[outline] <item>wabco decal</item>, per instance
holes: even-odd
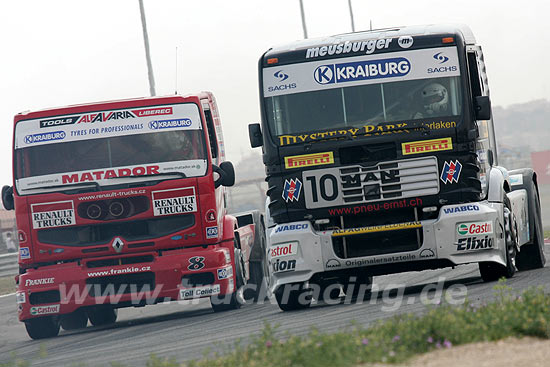
[[[299,200],[302,184],[300,180],[296,178],[296,179],[285,180],[285,182],[282,194],[283,199],[287,202],[291,201],[297,201]]]
[[[308,48],[306,51],[306,59],[321,57],[329,55],[330,56],[350,53],[363,52],[366,54],[373,54],[376,50],[387,49],[392,41],[392,38],[387,39],[377,39],[355,42],[345,41],[347,42],[318,47]]]
[[[462,213],[472,211],[479,211],[480,209],[478,205],[474,204],[467,204],[469,205],[464,205],[453,207],[447,208],[443,208],[444,213],[447,214]]]
[[[494,247],[494,239],[488,236],[484,236],[484,238],[472,237],[459,239],[457,245],[457,251],[475,250],[486,249],[490,249]]]
[[[33,229],[38,229],[49,228],[73,225],[76,224],[74,208],[74,204],[72,200],[70,201],[64,201],[47,203],[31,204],[31,214],[33,226]]]
[[[462,167],[461,163],[457,160],[455,161],[445,162],[442,170],[440,179],[444,184],[451,183],[458,183]]]
[[[405,57],[367,61],[354,62],[326,65],[321,65],[314,70],[314,80],[320,84],[340,83],[383,78],[398,77],[402,77],[408,74],[411,68],[411,63]]]
[[[171,189],[165,190],[153,191],[152,196],[154,216],[158,216],[196,212],[197,210],[195,191],[195,187],[188,187],[186,188]]]
[[[405,155],[418,154],[430,152],[449,150],[453,150],[452,139],[450,138],[434,139],[419,141],[402,143],[402,154]]]
[[[285,162],[285,168],[287,169],[305,167],[320,165],[333,164],[334,160],[333,152],[324,152],[322,153],[308,154],[304,155],[290,156],[284,158]]]
[[[302,223],[304,224],[292,224],[278,225],[276,228],[274,233],[278,233],[286,231],[290,231],[297,230],[306,229],[310,226],[306,223]]]
[[[304,192],[306,204],[306,208],[311,209],[338,206],[343,206],[427,195],[436,195],[439,191],[437,162],[435,157],[427,157],[407,160],[385,162],[374,166],[366,167],[359,165],[339,167],[316,170],[309,170],[302,173],[305,187]],[[415,183],[422,183],[422,189],[417,189]],[[417,171],[417,167],[426,167],[422,172]]]

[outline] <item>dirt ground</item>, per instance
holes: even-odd
[[[521,339],[511,338],[495,342],[488,342],[463,345],[446,349],[438,350],[418,356],[406,364],[398,367],[496,367],[511,366],[534,367],[545,367],[550,366],[550,340],[545,340],[533,338],[523,338]]]

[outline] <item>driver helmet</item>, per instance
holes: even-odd
[[[447,89],[439,83],[431,83],[426,86],[422,91],[422,101],[424,108],[428,114],[434,114],[443,112],[447,110],[448,104],[448,96]]]

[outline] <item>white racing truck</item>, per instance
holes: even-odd
[[[267,220],[273,224],[268,232],[267,257],[270,265],[270,286],[281,308],[286,311],[310,306],[314,284],[319,291],[317,298],[327,297],[326,290],[337,285],[348,295],[355,296],[359,286],[370,284],[374,275],[448,267],[477,262],[484,282],[512,276],[518,270],[544,267],[545,262],[537,178],[532,169],[508,170],[499,166],[483,52],[467,26],[431,25],[359,32],[318,39],[309,39],[270,49],[259,60],[262,123],[248,125],[252,147],[262,146],[268,186]]]

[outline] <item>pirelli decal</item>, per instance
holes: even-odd
[[[407,223],[390,224],[386,225],[374,226],[363,227],[338,230],[333,231],[332,237],[338,237],[356,235],[372,233],[390,231],[422,228],[421,222],[405,222]]]
[[[444,138],[427,140],[411,142],[402,143],[402,154],[405,155],[418,154],[430,152],[449,150],[453,150],[452,140],[449,136],[448,138]]]
[[[334,159],[333,152],[324,152],[320,153],[301,155],[285,157],[285,168],[287,169],[314,166],[330,164],[334,164]]]

